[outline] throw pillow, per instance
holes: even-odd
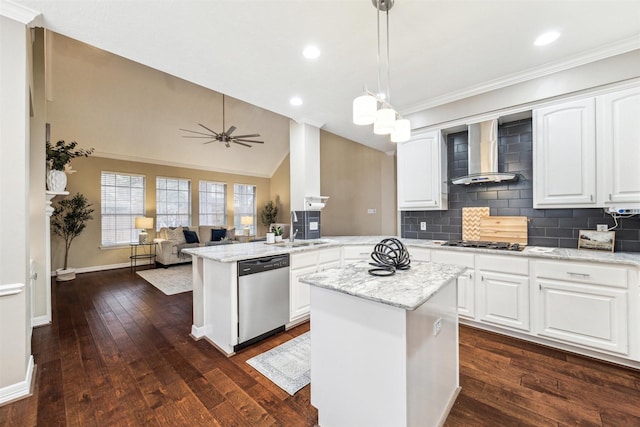
[[[186,242],[187,243],[200,243],[197,235],[195,231],[190,231],[185,229],[183,231]]]
[[[225,238],[226,236],[226,229],[212,229],[211,232],[211,241],[219,241]]]
[[[183,227],[180,226],[175,228],[171,228],[171,227],[167,229],[167,239],[177,241],[175,242],[179,244],[183,243],[187,243],[183,232]]]

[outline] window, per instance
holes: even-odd
[[[187,179],[156,177],[156,231],[163,227],[169,227],[186,226],[190,225],[191,211],[191,196],[190,181]]]
[[[234,225],[238,234],[242,234],[242,230],[244,230],[245,226],[242,222],[242,217],[248,216],[252,216],[252,223],[250,226],[250,234],[255,234],[256,226],[256,220],[255,197],[256,187],[251,185],[234,184]]]
[[[134,229],[135,218],[145,215],[145,176],[108,172],[103,171],[101,175],[101,246],[111,246],[127,244],[138,241],[139,230]]]
[[[199,181],[199,225],[226,226],[226,184],[207,181]]]

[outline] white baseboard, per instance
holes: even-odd
[[[33,317],[31,323],[32,327],[35,327],[47,325],[51,324],[51,316],[49,315],[42,315],[44,316]]]
[[[86,267],[79,268],[75,268],[76,273],[80,273],[91,272],[102,271],[114,269],[126,268],[132,265],[128,262],[122,263],[106,265]],[[50,276],[54,277],[57,275],[56,271],[52,271]]]
[[[32,354],[29,358],[26,374],[24,380],[14,384],[0,388],[0,405],[31,395],[31,388],[34,370],[34,360]]]

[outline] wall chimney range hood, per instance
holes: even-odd
[[[498,119],[468,125],[468,175],[463,176],[452,179],[451,183],[457,185],[467,185],[485,183],[513,182],[518,180],[518,175],[514,173],[498,172]]]

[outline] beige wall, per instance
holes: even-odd
[[[355,235],[396,235],[395,157],[321,130],[320,141],[321,195],[330,197],[321,215],[322,229],[322,236]],[[368,214],[368,209],[375,209],[376,214]]]
[[[157,176],[190,179],[192,191],[191,205],[192,215],[192,225],[198,225],[199,200],[198,189],[199,180],[207,180],[227,183],[227,226],[233,226],[233,184],[247,184],[256,186],[256,204],[259,216],[261,208],[269,200],[271,192],[269,179],[184,168],[180,168],[136,162],[109,159],[92,156],[88,158],[77,158],[72,161],[72,167],[78,172],[69,176],[67,188],[71,197],[78,192],[84,194],[92,204],[94,209],[93,217],[82,234],[73,241],[69,255],[69,267],[80,268],[90,268],[125,263],[129,262],[129,247],[114,249],[100,249],[101,235],[100,208],[101,193],[100,180],[102,171],[138,174],[146,176],[146,216],[155,216],[156,206],[155,180]],[[52,269],[61,268],[63,260],[64,248],[62,238],[52,235]],[[258,234],[263,236],[266,231],[262,225],[258,223]],[[149,231],[150,238],[155,238],[155,231]]]
[[[288,154],[283,160],[271,179],[271,190],[270,199],[275,203],[279,210],[277,221],[281,223],[285,223],[289,222],[290,208],[290,158]]]

